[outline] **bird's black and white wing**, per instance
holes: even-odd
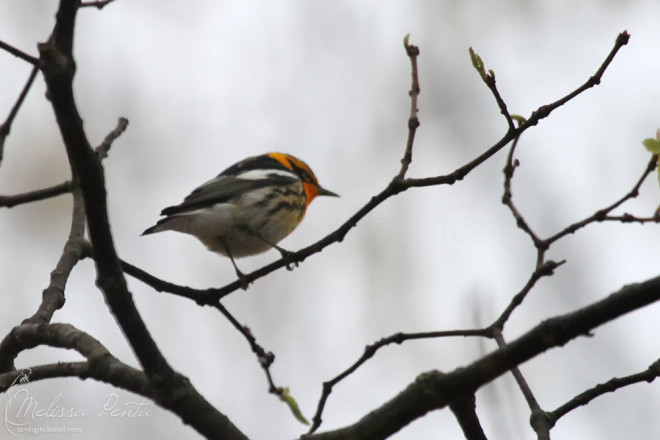
[[[222,203],[226,203],[232,198],[247,192],[270,186],[284,185],[295,181],[296,177],[287,172],[257,170],[253,170],[238,176],[227,176],[221,175],[199,186],[188,195],[181,204],[168,207],[162,210],[161,215],[167,216],[205,208]]]

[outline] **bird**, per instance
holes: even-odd
[[[263,253],[272,248],[278,249],[290,269],[288,261],[289,252],[276,244],[291,233],[302,222],[309,204],[318,196],[337,196],[339,195],[322,187],[310,167],[303,161],[289,154],[278,152],[265,154],[249,157],[225,169],[219,175],[194,189],[180,204],[164,208],[161,212],[162,219],[141,234],[146,235],[170,230],[195,236],[210,250],[229,258],[243,287],[248,288],[245,276],[238,267],[234,259]]]

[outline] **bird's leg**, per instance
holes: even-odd
[[[243,232],[250,234],[274,248],[280,252],[281,256],[285,263],[287,270],[292,271],[294,267],[298,267],[298,262],[293,260],[292,256],[293,252],[288,251],[264,238],[256,232],[245,228]]]
[[[279,251],[285,263],[287,270],[291,271],[293,270],[293,266],[298,267],[298,261],[296,261],[292,260],[292,258],[293,252],[286,250],[279,246],[275,244],[270,245],[278,251]]]
[[[247,290],[249,283],[245,274],[241,271],[239,269],[236,264],[231,252],[229,248],[226,244],[224,240],[220,238],[221,243],[225,249],[230,260],[235,270],[237,276],[241,284],[242,290]]]
[[[235,270],[237,276],[241,284],[242,289],[246,291],[249,286],[249,282],[245,274],[239,270],[235,262],[234,258],[230,255],[229,254],[230,260]]]

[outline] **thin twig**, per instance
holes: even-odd
[[[656,158],[652,157],[639,178],[631,190],[619,199],[610,205],[597,211],[593,214],[580,221],[573,223],[544,241],[548,246],[566,235],[571,234],[584,227],[594,222],[599,222],[607,220],[612,220],[618,217],[607,217],[609,213],[620,206],[627,201],[638,196],[640,187],[647,178],[656,168]],[[625,223],[635,221],[633,217],[621,216],[621,221]]]
[[[506,120],[506,122],[509,127],[509,131],[513,130],[515,127],[513,123],[513,119],[510,114],[508,109],[506,103],[500,94],[500,92],[497,88],[497,85],[495,79],[495,73],[491,71],[486,80],[486,84],[495,98],[495,101],[497,101],[497,105],[500,109],[500,111]]]
[[[511,370],[511,371],[522,392],[524,397],[528,404],[531,410],[540,409],[540,407],[531,389],[522,375],[519,369],[516,367]],[[495,341],[497,342],[498,347],[503,348],[507,345],[505,340],[500,329],[495,328],[493,332]]]
[[[129,120],[121,116],[118,120],[117,126],[107,135],[102,143],[95,150],[97,155],[100,160],[106,158],[111,147],[113,142],[125,131],[128,125]]]
[[[549,276],[553,274],[555,269],[565,263],[565,260],[557,262],[550,260],[548,260],[534,270],[524,287],[514,296],[507,307],[491,326],[495,328],[503,329],[505,324],[513,312],[523,301],[527,295],[535,285],[538,280],[545,276]]]
[[[501,96],[499,91],[496,85],[495,72],[491,71],[486,77],[485,82],[488,87],[495,98],[501,113],[504,116],[508,126],[508,130],[511,131],[515,129],[513,119],[511,115],[508,110],[507,106],[505,102]]]
[[[546,414],[541,408],[526,380],[517,366],[510,370],[530,409],[531,413],[530,422],[537,435],[538,440],[550,440],[550,430],[552,426],[545,415]],[[503,348],[507,345],[500,329],[496,327],[492,329],[494,337],[499,347]]]
[[[586,405],[594,399],[603,395],[633,384],[644,382],[651,382],[660,376],[660,359],[650,365],[648,369],[642,372],[619,378],[613,378],[608,381],[583,392],[553,411],[546,413],[553,426],[561,417],[573,410]]]
[[[248,328],[240,323],[219,300],[213,300],[209,297],[213,295],[213,289],[205,290],[201,290],[183,286],[179,286],[162,280],[133,265],[122,260],[121,263],[123,272],[143,282],[159,292],[166,291],[195,301],[200,305],[211,305],[224,315],[230,323],[247,341],[252,351],[256,356],[260,366],[264,372],[269,388],[268,392],[280,397],[283,395],[283,388],[275,384],[270,368],[275,359],[275,355],[271,352],[266,350],[259,344],[254,336]]]
[[[559,100],[551,104],[541,107],[535,111],[529,119],[529,121],[537,121],[535,123],[549,115],[551,111],[563,105],[588,89],[600,84],[603,75],[618,52],[623,46],[628,44],[630,37],[627,31],[623,30],[617,37],[614,45],[610,52],[595,74],[586,81],[583,85]]]
[[[282,388],[275,385],[270,371],[270,367],[274,361],[275,355],[271,352],[267,351],[260,345],[258,343],[256,339],[249,329],[241,324],[219,301],[213,306],[218,310],[219,310],[232,325],[235,328],[241,333],[248,342],[253,352],[256,356],[261,367],[264,371],[269,385],[269,392],[278,396],[278,397],[282,395]]]
[[[503,170],[504,176],[504,192],[502,198],[502,203],[510,210],[516,221],[516,225],[528,235],[529,235],[536,248],[542,251],[537,259],[537,267],[543,262],[542,254],[548,247],[531,228],[523,216],[516,207],[513,201],[512,192],[512,181],[515,171],[520,164],[518,160],[513,158],[515,151],[521,137],[516,137],[512,143],[508,153],[505,166]]]
[[[520,165],[514,158],[514,153],[520,137],[516,137],[509,151],[506,164],[503,171],[505,176],[504,183],[504,193],[501,201],[508,207],[516,221],[517,226],[531,238],[537,251],[537,257],[536,268],[525,287],[514,297],[506,309],[492,325],[502,330],[505,323],[513,312],[522,302],[531,289],[540,278],[551,274],[563,261],[556,263],[549,261],[545,261],[545,253],[554,242],[594,222],[619,220],[623,222],[660,222],[660,218],[655,216],[650,219],[637,218],[629,215],[625,215],[618,217],[612,216],[608,217],[608,214],[630,199],[637,197],[642,184],[656,167],[657,157],[652,156],[642,173],[633,186],[628,192],[613,203],[582,220],[569,225],[561,231],[546,239],[541,239],[532,229],[520,211],[516,207],[513,201],[511,189],[511,183],[515,170]],[[586,84],[592,83],[598,84],[605,69],[620,46],[627,43],[627,33],[623,32],[617,39],[617,44],[599,70]]]
[[[4,154],[4,146],[7,138],[10,133],[12,124],[21,106],[39,71],[39,66],[34,65],[26,83],[20,93],[17,99],[4,122],[0,126],[0,162],[1,164]]]
[[[495,98],[501,113],[506,118],[509,133],[515,129],[513,118],[509,112],[506,104],[500,94],[498,88],[497,90],[495,75],[492,69],[487,72],[486,71],[484,63],[481,57],[470,46],[469,51],[470,57],[473,65],[479,74],[481,78],[490,90]]]
[[[584,84],[560,99],[550,104],[544,105],[535,110],[527,120],[514,130],[510,130],[504,135],[502,139],[476,158],[449,174],[440,176],[415,179],[404,179],[406,189],[410,187],[416,187],[431,186],[441,184],[451,184],[458,180],[462,179],[475,168],[495,154],[511,141],[518,137],[529,128],[536,125],[543,119],[549,116],[551,112],[562,106],[587,90],[599,84],[603,74],[615,56],[621,48],[628,43],[629,35],[626,31],[622,31],[618,36],[612,49],[605,60],[598,69],[595,74],[588,79]]]
[[[395,179],[400,180],[404,178],[412,160],[412,153],[415,135],[416,131],[420,124],[418,117],[418,105],[417,103],[420,90],[417,61],[420,51],[418,47],[409,44],[409,34],[404,39],[404,47],[411,63],[411,70],[412,82],[409,94],[411,101],[411,108],[408,123],[408,137],[403,158],[401,160],[401,167],[399,172]]]
[[[619,216],[607,216],[601,220],[604,222],[609,221],[624,223],[637,223],[641,224],[654,223],[660,223],[660,216],[646,217],[638,217],[628,213],[625,213]]]
[[[0,207],[4,207],[11,208],[18,205],[38,201],[54,197],[71,192],[75,186],[72,181],[67,181],[51,187],[20,194],[8,196],[0,196]]]
[[[378,350],[388,345],[395,344],[401,344],[405,341],[446,337],[480,337],[493,338],[491,329],[473,329],[471,330],[456,330],[414,333],[397,333],[381,339],[370,345],[366,346],[362,355],[350,366],[338,375],[332,379],[323,383],[322,392],[318,402],[316,412],[312,420],[312,424],[308,433],[311,434],[319,428],[322,422],[322,415],[329,396],[336,385],[355,371],[366,362],[375,355]]]
[[[88,7],[94,7],[100,10],[104,8],[106,6],[115,1],[116,0],[100,0],[98,1],[81,2],[80,6],[81,8]]]
[[[0,40],[0,48],[21,59],[33,65],[33,66],[40,67],[40,60]]]
[[[217,289],[197,289],[190,287],[177,285],[158,278],[150,274],[142,269],[123,260],[119,261],[124,272],[132,277],[141,281],[155,290],[159,292],[166,292],[195,301],[199,305],[213,305],[219,301],[214,294]]]

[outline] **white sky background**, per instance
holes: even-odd
[[[301,157],[313,168],[322,185],[342,195],[339,199],[320,198],[312,204],[303,225],[280,245],[294,251],[330,233],[386,185],[398,169],[405,144],[409,109],[410,67],[401,42],[406,32],[420,49],[420,120],[410,177],[447,174],[499,140],[506,127],[493,98],[470,64],[467,47],[472,46],[496,74],[499,88],[512,113],[523,115],[568,93],[592,75],[609,52],[618,33],[627,28],[632,37],[605,74],[603,83],[551,115],[522,138],[513,190],[516,203],[537,232],[545,237],[613,202],[630,189],[649,159],[640,142],[660,127],[660,52],[659,3],[652,1],[513,2],[347,1],[321,2],[171,2],[119,0],[102,11],[84,9],[78,16],[76,95],[91,143],[98,144],[122,115],[130,120],[129,130],[116,141],[105,164],[113,233],[121,257],[168,281],[202,288],[219,287],[235,279],[230,261],[208,252],[192,238],[172,232],[139,238],[164,206],[176,204],[193,188],[245,157],[279,149]],[[223,303],[254,333],[260,344],[277,355],[272,369],[277,385],[288,386],[307,417],[313,416],[323,382],[335,376],[359,357],[365,345],[396,332],[470,328],[491,322],[525,283],[534,265],[535,251],[501,202],[504,150],[457,185],[411,190],[381,205],[341,242],[310,258],[292,272],[280,271],[229,297]],[[129,277],[129,284],[149,329],[171,363],[253,439],[294,439],[306,430],[267,389],[265,378],[246,342],[216,311],[151,289]],[[589,304],[628,284],[658,275],[657,225],[594,225],[554,245],[548,257],[567,261],[552,278],[542,280],[506,326],[505,335],[510,341],[543,319]],[[644,370],[660,353],[657,335],[660,310],[652,306],[525,364],[522,369],[543,409],[551,410],[598,382]],[[0,327],[2,335],[35,311],[68,234],[71,201],[66,197],[0,211],[0,290],[3,296]],[[335,389],[325,408],[323,430],[346,426],[393,396],[421,373],[436,368],[446,372],[477,359],[495,343],[473,339],[440,339],[387,347]],[[14,194],[62,182],[70,177],[63,147],[39,76],[8,137],[0,173],[0,194]],[[148,418],[96,416],[112,387],[71,379],[34,384],[30,389],[44,407],[61,392],[60,406],[87,409],[89,415],[63,422],[85,430],[73,438],[197,438],[177,417],[156,408]],[[657,438],[660,434],[658,385],[643,384],[607,396],[559,420],[552,438]],[[55,315],[54,322],[69,322],[97,338],[126,363],[137,364],[95,286],[92,263],[79,263],[69,281],[66,306]],[[478,411],[489,438],[534,438],[522,396],[508,375],[478,392]],[[0,39],[32,54],[51,30],[56,2],[3,0],[0,4]],[[28,65],[3,52],[0,56],[0,119],[5,117],[30,72]],[[410,425],[392,439],[463,438],[449,411],[438,411]],[[660,192],[652,175],[638,199],[621,210],[647,217],[657,208]],[[81,358],[75,353],[41,348],[19,356],[19,367]],[[278,259],[276,251],[237,262],[246,272]],[[141,398],[119,391],[120,406]]]

